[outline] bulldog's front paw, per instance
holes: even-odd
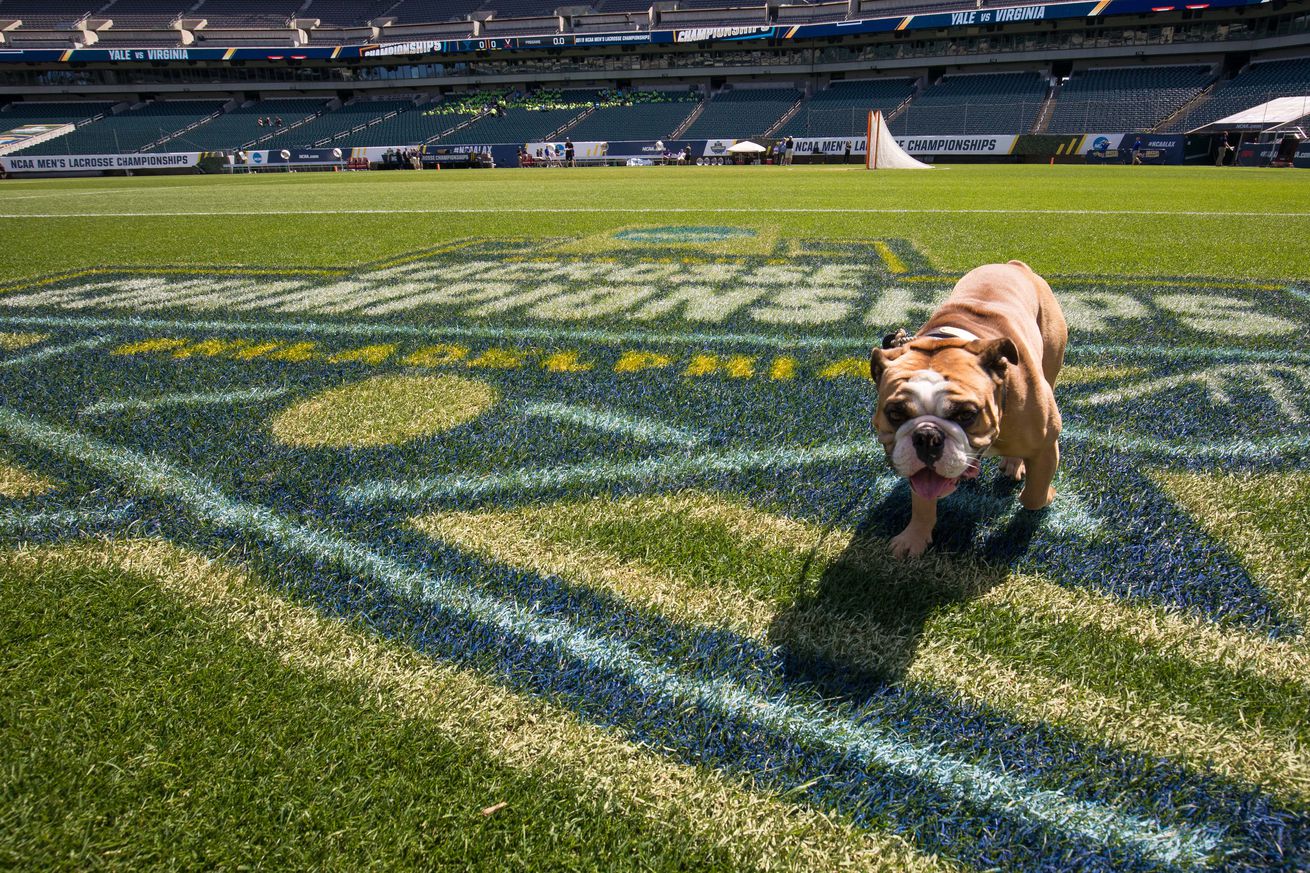
[[[912,525],[891,540],[891,550],[893,557],[900,559],[917,557],[922,555],[932,540],[931,532],[923,532]]]
[[[1025,465],[1023,459],[1017,458],[1005,457],[1002,462],[1001,468],[1003,475],[1016,482],[1021,481],[1025,475]]]
[[[1038,491],[1034,493],[1034,489],[1026,487],[1020,494],[1020,503],[1026,509],[1035,511],[1042,509],[1051,504],[1055,499],[1057,492],[1053,487],[1048,487],[1044,496]]]

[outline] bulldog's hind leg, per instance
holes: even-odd
[[[1025,465],[1023,459],[1010,457],[1003,458],[1001,468],[1003,475],[1016,482],[1021,481],[1025,475]]]
[[[1050,504],[1056,496],[1056,491],[1051,485],[1059,463],[1059,447],[1057,441],[1044,452],[1026,460],[1026,481],[1020,496],[1020,502],[1028,510],[1039,510]]]
[[[923,553],[932,540],[932,533],[935,526],[937,514],[937,500],[921,497],[912,491],[912,518],[905,530],[891,540],[891,550],[895,558],[917,557]]]

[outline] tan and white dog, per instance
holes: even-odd
[[[1002,471],[1016,481],[1026,478],[1019,502],[1030,511],[1044,508],[1056,497],[1051,484],[1059,462],[1060,413],[1052,391],[1062,365],[1068,336],[1065,318],[1047,282],[1019,260],[1003,264],[984,265],[966,274],[915,337],[899,347],[873,349],[870,372],[878,387],[878,402],[873,424],[895,471],[909,479],[912,491],[912,518],[907,528],[890,542],[895,557],[920,556],[932,540],[937,514],[937,500],[953,492],[961,479],[977,477],[981,457],[1003,456]]]

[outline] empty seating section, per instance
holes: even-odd
[[[655,140],[669,137],[683,123],[699,101],[697,97],[684,91],[668,92],[663,102],[637,102],[602,106],[596,109],[579,123],[564,132],[574,140],[591,141]]]
[[[267,0],[267,2],[250,2],[250,0],[203,0],[199,7],[188,10],[185,17],[190,18],[203,18],[209,20],[210,25],[270,27],[286,23],[302,4],[293,0]]]
[[[559,32],[559,19],[554,17],[545,18],[540,17],[536,18],[489,19],[482,22],[481,35],[488,36],[515,35],[530,35],[547,34]]]
[[[777,23],[797,23],[843,19],[848,11],[848,4],[844,2],[835,3],[793,4],[780,5],[777,9],[776,18]]]
[[[652,0],[600,0],[592,5],[600,12],[646,12],[654,5]]]
[[[1168,122],[1161,129],[1174,132],[1191,130],[1280,97],[1302,96],[1310,93],[1310,57],[1253,64],[1231,80],[1219,84],[1214,91],[1183,115]]]
[[[742,138],[763,135],[792,106],[802,97],[802,92],[793,88],[761,88],[757,89],[738,89],[717,93],[707,104],[703,112],[682,135],[687,139],[710,138]]]
[[[904,112],[888,123],[896,135],[956,134],[961,135],[992,134],[1020,134],[1029,132],[1035,123],[1048,89],[1046,80],[1036,72],[1019,72],[947,76],[909,104]]]
[[[495,17],[500,18],[520,17],[527,18],[551,15],[556,7],[571,5],[563,0],[559,2],[549,2],[549,0],[485,0],[479,10],[483,12],[494,12]]]
[[[413,100],[361,100],[343,106],[335,111],[325,113],[297,127],[288,129],[261,143],[261,147],[276,148],[291,146],[311,146],[323,141],[329,141],[344,136],[355,128],[369,123],[390,112],[407,111],[415,108]]]
[[[440,119],[424,115],[420,108],[410,104],[397,114],[362,129],[336,137],[329,144],[334,147],[390,146],[395,145],[416,146],[432,138],[445,129]]]
[[[313,0],[308,8],[296,13],[296,18],[318,19],[323,26],[354,26],[368,23],[379,10],[376,3],[362,3],[355,0]]]
[[[320,99],[270,99],[243,106],[215,118],[163,144],[160,148],[171,151],[200,151],[237,149],[275,132],[278,128],[270,124],[260,125],[260,119],[281,119],[285,127],[324,110],[327,101]]]
[[[767,21],[763,7],[747,7],[749,8],[691,9],[661,12],[659,19],[660,27],[668,28],[713,26],[718,25],[765,25]]]
[[[5,131],[26,124],[45,124],[78,123],[109,112],[114,104],[110,102],[87,102],[41,103],[13,103],[0,110],[0,131]]]
[[[387,9],[387,4],[383,4],[384,9],[380,14],[394,18],[400,22],[436,22],[463,19],[483,5],[483,0],[402,0]]]
[[[1048,129],[1049,133],[1082,133],[1100,131],[1148,131],[1198,94],[1211,78],[1210,68],[1203,66],[1104,69],[1075,72],[1063,86],[1054,108]]]
[[[784,126],[781,132],[787,135],[805,137],[839,137],[864,135],[867,130],[867,112],[878,109],[887,113],[901,104],[912,94],[914,82],[911,78],[890,80],[836,81],[813,96]]]
[[[79,128],[65,135],[22,150],[22,154],[99,154],[135,152],[166,136],[190,125],[221,109],[224,101],[208,100],[204,101],[164,101],[148,103],[116,115],[110,115]]]

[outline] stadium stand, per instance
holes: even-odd
[[[848,13],[849,5],[845,2],[818,2],[811,4],[785,4],[777,7],[775,21],[780,24],[802,23],[844,19]]]
[[[349,135],[358,128],[377,123],[392,113],[406,113],[415,108],[415,100],[411,99],[397,99],[358,100],[347,104],[334,111],[326,112],[297,127],[290,127],[261,143],[261,147],[280,148],[291,146],[306,147],[329,142]],[[361,133],[359,139],[369,138]],[[403,143],[387,143],[395,145]]]
[[[889,121],[889,128],[897,135],[936,135],[1014,134],[1027,133],[1033,127],[1049,88],[1044,76],[1036,72],[1011,72],[947,76],[912,101],[902,113]]]
[[[1214,90],[1186,112],[1162,125],[1160,130],[1168,132],[1184,132],[1219,120],[1237,112],[1256,106],[1279,97],[1310,95],[1310,58],[1253,63],[1230,80],[1220,83]]]
[[[324,25],[349,27],[366,24],[375,17],[379,10],[377,4],[356,2],[356,0],[312,0],[308,7],[302,9],[295,14],[297,18],[317,19]]]
[[[1047,129],[1048,133],[1075,133],[1102,130],[1148,131],[1202,91],[1213,75],[1211,68],[1204,66],[1165,67],[1098,69],[1077,71],[1063,84]]]
[[[626,12],[630,13],[647,12],[653,4],[650,0],[600,0],[600,2],[593,3],[593,7],[599,12]]]
[[[272,27],[285,24],[294,15],[300,4],[289,0],[266,0],[256,3],[245,0],[203,0],[199,5],[193,6],[186,11],[185,17],[207,19],[211,26],[220,25],[224,27],[242,26],[261,27]]]
[[[804,95],[796,88],[741,88],[718,93],[709,100],[700,116],[680,135],[687,139],[708,138],[740,138],[762,136]]]
[[[575,125],[563,131],[568,136],[579,141],[610,141],[660,139],[669,137],[684,122],[700,100],[698,93],[680,90],[667,91],[633,92],[627,95],[627,99],[602,104]]]
[[[836,81],[805,102],[797,113],[784,124],[780,134],[801,137],[832,137],[861,136],[867,132],[867,112],[878,109],[888,114],[907,100],[913,92],[915,79],[894,79],[890,80],[870,80]]]
[[[0,131],[27,124],[43,123],[50,124],[86,122],[111,111],[114,105],[112,102],[22,102],[9,104],[0,110]]]
[[[209,100],[151,101],[115,115],[107,115],[60,137],[20,150],[23,155],[124,153],[140,151],[147,146],[221,110],[224,101]]]
[[[393,18],[400,22],[438,22],[465,19],[483,5],[483,0],[401,0],[378,14]]]
[[[258,123],[263,119],[281,119],[283,126],[288,126],[324,111],[328,103],[322,99],[269,99],[248,104],[213,118],[165,143],[162,148],[173,151],[203,151],[241,148],[275,132],[278,127]]]

